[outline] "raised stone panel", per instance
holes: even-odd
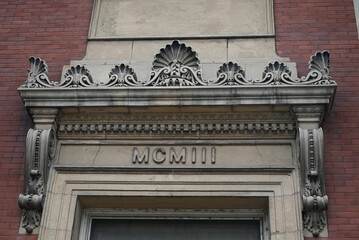
[[[78,144],[64,143],[61,145],[58,164],[63,165],[86,166],[111,166],[141,168],[165,167],[178,168],[235,168],[258,167],[283,167],[293,166],[293,157],[291,143],[264,144],[250,145],[236,145],[232,144],[226,145],[217,145],[214,143],[210,145],[189,144],[183,145],[180,142],[172,145],[161,143],[155,145],[141,144],[126,145],[120,144],[112,145],[88,144],[84,145]]]
[[[89,38],[123,38],[127,39],[132,38],[153,38],[204,37],[228,37],[268,35],[274,35],[274,28],[272,0],[224,0],[220,1],[214,0],[202,0],[198,1],[186,0],[176,0],[172,1],[160,0],[150,0],[146,1],[138,0],[96,0],[94,8]]]

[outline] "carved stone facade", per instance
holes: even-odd
[[[288,221],[275,218],[273,208],[268,218],[274,221],[266,236],[283,236],[289,239],[300,239],[303,235],[300,223],[301,211],[295,212],[302,206],[304,228],[316,237],[325,232],[328,201],[325,191],[323,167],[323,137],[320,124],[333,103],[336,84],[329,75],[329,53],[325,51],[316,53],[309,61],[309,73],[303,77],[292,76],[292,72],[286,64],[275,61],[269,63],[263,70],[261,79],[247,78],[246,68],[234,62],[222,63],[213,77],[203,78],[199,58],[192,48],[176,40],[159,50],[153,61],[149,79],[139,78],[134,69],[130,65],[122,63],[112,66],[106,81],[93,77],[90,72],[93,66],[77,65],[67,69],[61,82],[50,81],[47,74],[47,64],[42,60],[31,56],[28,80],[18,89],[34,120],[35,130],[29,129],[27,141],[27,175],[29,179],[24,195],[19,196],[19,206],[24,209],[23,226],[29,234],[39,226],[43,210],[47,220],[67,225],[66,232],[74,232],[73,224],[64,223],[54,217],[62,209],[51,210],[58,202],[71,201],[66,221],[77,218],[77,192],[59,192],[55,180],[65,184],[66,176],[80,182],[84,174],[92,171],[96,174],[119,171],[119,175],[125,172],[135,179],[121,185],[114,179],[108,180],[116,196],[120,198],[122,191],[145,179],[136,179],[138,171],[149,175],[149,182],[160,177],[163,171],[176,171],[194,175],[192,184],[201,186],[215,174],[218,178],[217,186],[228,187],[223,172],[232,174],[230,191],[218,196],[248,197],[246,191],[251,192],[255,197],[264,196],[273,204],[282,207],[279,211],[288,216]],[[259,186],[236,189],[231,186],[247,185],[240,173],[248,174],[254,179],[262,173],[266,175],[279,174],[279,183],[273,181],[269,192],[273,192],[274,196],[264,194],[265,183],[253,181],[249,186]],[[52,223],[45,222],[39,239],[62,234],[60,229],[51,229]],[[97,191],[93,181],[81,197],[92,198],[91,190],[106,199],[106,194]],[[53,173],[49,193],[45,192],[49,167]],[[276,186],[293,186],[285,190],[293,194],[289,197]],[[185,194],[201,194],[199,188],[192,191]],[[52,194],[43,207],[44,200],[48,193]],[[164,187],[163,194],[172,194],[170,190]],[[164,180],[167,185],[180,183]],[[63,200],[73,193],[74,199]],[[282,203],[281,197],[286,198],[288,203]],[[281,174],[291,177],[285,181]],[[196,179],[196,174],[205,177]],[[180,190],[173,190],[176,194],[180,194]],[[154,190],[151,197],[157,196]],[[296,189],[297,181],[300,186]]]

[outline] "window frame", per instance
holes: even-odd
[[[173,220],[178,219],[183,220],[185,219],[194,220],[260,220],[260,240],[270,240],[268,212],[266,209],[137,209],[133,208],[129,209],[114,209],[94,208],[84,209],[81,219],[80,232],[79,240],[90,240],[92,220],[95,219],[169,219]]]

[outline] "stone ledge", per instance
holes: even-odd
[[[286,105],[314,105],[322,104],[326,106],[327,110],[331,109],[334,96],[336,89],[336,85],[318,85],[314,86],[227,86],[208,87],[204,86],[198,87],[154,87],[150,88],[146,87],[126,88],[109,88],[91,87],[79,89],[43,88],[32,89],[20,88],[18,90],[23,100],[26,107],[116,107],[133,107],[140,106],[144,107],[157,106],[182,106],[211,105],[215,106],[222,105]]]

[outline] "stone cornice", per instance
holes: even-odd
[[[301,122],[309,122],[307,114],[297,113],[295,106],[300,106],[307,109],[312,105],[319,106],[318,125],[322,120],[325,112],[331,109],[336,89],[336,83],[331,77],[329,71],[329,51],[315,52],[308,63],[308,72],[305,76],[299,77],[294,74],[288,65],[277,61],[271,62],[262,69],[247,69],[234,62],[222,63],[215,75],[203,76],[202,71],[202,66],[196,52],[189,46],[176,40],[162,48],[155,56],[148,79],[138,77],[132,66],[122,63],[114,66],[108,74],[98,73],[95,66],[81,65],[71,66],[63,75],[61,82],[51,81],[48,76],[48,66],[44,60],[34,57],[30,57],[30,67],[27,80],[18,89],[26,107],[31,108],[109,107],[131,107],[184,106],[204,106],[271,105],[289,105]],[[253,70],[260,73],[261,77],[250,75]],[[309,121],[313,121],[312,113]],[[92,71],[97,72],[93,76]]]
[[[41,88],[37,89],[23,88],[18,89],[26,107],[92,107],[121,106],[132,107],[141,106],[145,107],[152,106],[193,106],[206,104],[207,105],[274,105],[325,105],[327,109],[331,108],[336,88],[336,85],[287,86],[277,85],[271,85],[269,86],[241,86],[189,87],[168,87],[164,88],[158,87],[146,88],[148,87],[124,88],[87,88],[77,89]]]

